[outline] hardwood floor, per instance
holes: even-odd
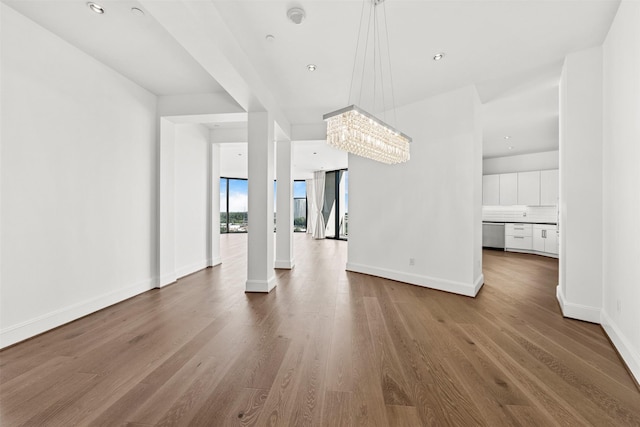
[[[127,425],[131,426],[170,425],[217,426],[228,425],[348,425],[387,426],[449,425],[453,426],[640,425],[640,394],[599,325],[562,318],[555,297],[559,262],[540,256],[484,251],[485,286],[475,299],[344,271],[347,243],[338,241],[316,241],[303,234],[295,234],[296,266],[292,271],[277,271],[277,288],[269,294],[244,294],[246,235],[222,235],[223,265],[186,277],[170,287],[146,293],[0,352],[0,425],[7,426]]]

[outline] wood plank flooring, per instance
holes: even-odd
[[[304,234],[295,234],[296,268],[277,271],[277,288],[269,294],[244,294],[246,235],[222,235],[223,264],[186,277],[170,287],[146,293],[0,352],[0,426],[119,426],[259,426],[272,425],[295,426],[467,426],[471,425],[502,426],[592,425],[640,426],[640,394],[599,325],[562,318],[554,295],[558,274],[558,260],[531,255],[484,251],[485,286],[475,299],[344,271],[347,243],[333,240],[316,241]]]

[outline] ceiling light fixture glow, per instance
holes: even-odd
[[[313,72],[317,70],[317,66],[314,64],[309,64],[307,65],[307,69],[309,72]]]
[[[507,136],[509,135],[503,137],[505,138],[503,139],[507,140],[511,138],[511,136]]]
[[[444,58],[445,57],[445,53],[442,53],[442,52],[435,55],[434,55],[433,59],[434,61],[438,61]]]
[[[104,8],[100,5],[96,3],[92,2],[88,2],[87,5],[92,11],[98,14],[104,14],[105,12]]]
[[[512,146],[508,146],[508,149],[511,150],[515,147]]]
[[[353,104],[338,110],[325,114],[323,118],[327,123],[327,143],[341,150],[387,164],[394,164],[406,162],[410,157],[410,146],[411,138],[386,123],[382,120]],[[362,83],[364,79],[365,69],[373,69],[374,77],[372,111],[392,111],[395,119],[396,110],[395,105],[395,98],[392,84],[385,85],[383,71],[388,68],[390,82],[392,83],[388,28],[387,23],[386,9],[379,7],[385,0],[369,0],[370,8],[369,14],[362,13],[361,17],[348,102],[351,104],[351,96],[357,63],[362,63],[362,69],[360,98],[362,98]],[[366,30],[366,39],[360,41],[362,27],[366,22],[367,28],[373,26],[371,43],[374,53],[372,63],[367,64],[367,48],[370,44],[370,32]],[[376,105],[376,79],[380,79],[382,88],[389,87],[391,97],[382,93],[381,105]],[[365,58],[358,62],[359,46],[365,47],[361,54]],[[388,66],[383,69],[383,53],[385,53]],[[391,100],[392,106],[385,105],[385,98]],[[381,40],[386,42],[384,51],[381,45]],[[382,34],[380,28],[385,28]],[[375,58],[379,58],[379,65]],[[367,15],[368,22],[364,21]]]

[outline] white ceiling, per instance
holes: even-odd
[[[14,9],[139,85],[157,95],[207,93],[225,92],[224,90],[169,34],[154,18],[147,14],[142,16],[131,13],[131,7],[144,8],[135,0],[98,0],[105,10],[103,15],[92,13],[86,4],[87,0],[1,0]]]
[[[386,9],[396,104],[402,105],[469,84],[476,84],[484,109],[484,157],[492,157],[552,150],[558,147],[558,84],[562,60],[566,54],[602,43],[619,4],[619,0],[387,0],[380,6]],[[363,2],[359,0],[190,0],[201,8],[213,8],[220,15],[240,47],[293,126],[322,124],[322,114],[347,106],[360,18]],[[131,7],[141,7],[136,0],[100,0],[107,12],[99,16],[88,11],[85,0],[1,0],[38,23],[152,92],[160,95],[213,92],[224,90],[186,50],[149,13],[141,17],[130,13]],[[331,149],[319,156],[311,154],[319,142],[294,142],[294,151],[305,157],[295,159],[296,164],[319,169],[321,161],[313,166],[316,158],[328,162],[324,167],[330,168]],[[306,18],[301,25],[293,25],[286,17],[286,10],[294,5],[306,10]],[[363,109],[376,110],[367,96],[371,91],[367,90],[361,102]],[[445,60],[436,62],[431,59],[438,52],[446,52]],[[223,125],[219,132],[247,132],[243,129],[223,129],[231,125]],[[309,63],[317,64],[317,70],[311,74],[306,68]],[[201,40],[203,49],[217,40]],[[267,33],[276,37],[271,43],[265,39]],[[357,71],[355,85],[357,89],[361,73]],[[344,156],[335,158],[336,164],[342,164]]]

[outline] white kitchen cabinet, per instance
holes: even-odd
[[[540,171],[540,205],[547,206],[558,204],[559,188],[559,172],[556,168],[555,170],[548,170]]]
[[[502,206],[516,205],[518,201],[518,173],[511,173],[507,174],[500,174],[499,185],[500,192],[500,197],[499,201]]]
[[[483,206],[495,206],[500,205],[500,175],[497,174],[493,175],[483,175]]]
[[[555,225],[549,225],[537,224],[533,226],[533,250],[535,251],[553,254],[558,254],[558,233]]]
[[[505,249],[512,249],[525,250],[529,251],[533,249],[533,241],[532,232],[533,234],[532,224],[507,223],[505,226]]]
[[[540,171],[533,171],[529,172],[518,172],[517,187],[518,188],[517,195],[518,205],[536,206],[540,204]]]

